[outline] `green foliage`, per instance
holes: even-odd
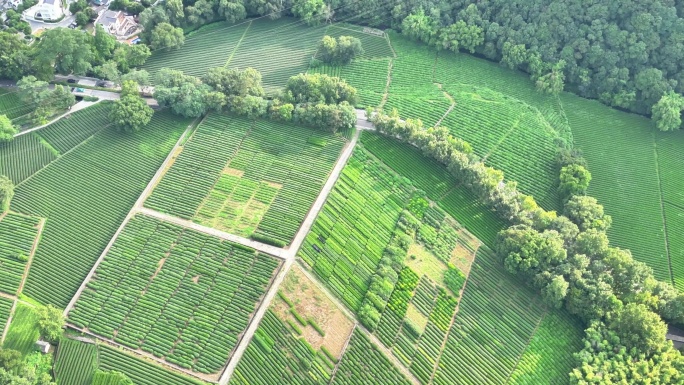
[[[584,195],[588,189],[591,178],[591,174],[587,169],[582,166],[577,164],[569,165],[562,168],[560,174],[560,181],[559,190],[562,196],[566,197],[570,197],[574,195]]]
[[[612,217],[606,214],[605,215],[603,206],[599,204],[595,198],[587,196],[576,196],[571,197],[566,203],[564,209],[564,215],[566,216],[578,226],[581,231],[591,229],[595,229],[603,231],[607,230],[612,224]]]
[[[469,25],[461,19],[455,23],[447,27],[443,28],[439,31],[439,44],[441,44],[441,48],[457,52],[462,48],[472,53],[474,53],[477,47],[481,46],[484,42],[484,32],[482,28],[476,25]]]
[[[462,289],[466,279],[465,275],[457,268],[450,264],[444,274],[444,282],[446,286],[453,294],[453,295],[458,296],[461,289]]]
[[[684,107],[684,99],[682,96],[671,91],[671,92],[662,96],[658,103],[653,106],[652,118],[656,123],[656,127],[661,131],[673,131],[678,130],[681,126],[681,112]]]
[[[18,131],[13,125],[11,120],[5,115],[0,115],[0,143],[7,143],[13,140],[14,136]]]
[[[21,303],[18,303],[13,317],[3,344],[3,348],[20,351],[24,356],[35,350],[35,343],[40,337],[40,331],[38,328],[38,318],[37,309]]]
[[[129,133],[133,133],[139,131],[150,122],[154,112],[147,104],[145,100],[139,95],[138,84],[131,80],[128,80],[122,83],[122,90],[120,99],[115,101],[110,111],[109,118],[114,124],[118,130]]]
[[[113,370],[111,371],[107,371],[97,370],[93,378],[92,385],[133,385],[133,382],[124,374],[118,371]]]
[[[333,133],[353,129],[356,125],[356,113],[352,105],[345,101],[339,104],[326,104],[322,103],[312,104],[300,104],[294,109],[293,118],[294,121],[303,125],[316,128],[325,131]]]
[[[286,101],[294,103],[311,103],[338,104],[346,101],[352,105],[356,103],[356,89],[350,86],[343,79],[320,74],[300,74],[290,78],[287,83],[284,93],[284,97]]]
[[[121,350],[112,348],[105,345],[99,345],[99,370],[111,372],[114,371],[122,373],[126,376],[136,385],[156,385],[160,384],[171,385],[202,385],[205,383],[165,369],[146,360],[141,359],[125,353]],[[92,385],[120,385],[118,384],[94,384]]]
[[[220,92],[227,96],[242,96],[240,97],[252,96],[259,97],[264,96],[264,91],[262,85],[262,80],[260,72],[250,67],[243,70],[224,68],[226,67],[218,67],[216,68],[211,68],[203,78],[203,82],[211,87],[216,91]]]
[[[50,342],[55,343],[58,341],[62,333],[66,320],[61,309],[57,308],[52,305],[46,305],[48,306],[40,307],[37,311],[37,324],[42,338]]]
[[[340,36],[337,38],[325,35],[319,44],[317,54],[322,62],[330,64],[340,64],[342,65],[351,63],[356,58],[363,55],[364,51],[361,40],[359,38],[351,36]]]
[[[27,60],[29,49],[28,45],[16,34],[13,34],[6,31],[0,31],[0,52],[4,52],[0,59],[0,78],[18,79],[25,75],[28,69],[24,65]],[[17,21],[20,22],[20,14],[17,14]],[[9,17],[11,10],[8,10],[6,14]]]
[[[162,68],[156,75],[154,97],[161,106],[168,106],[177,114],[186,117],[198,117],[204,115],[210,107],[208,101],[212,99],[212,95],[213,91],[210,86],[203,83],[199,78],[183,74],[183,72],[166,68]]]
[[[33,67],[38,78],[45,79],[49,79],[56,70],[59,73],[68,74],[73,73],[79,75],[85,75],[93,66],[96,55],[94,47],[94,39],[92,35],[74,29],[64,28],[46,29],[38,42],[32,46]]]
[[[0,211],[3,213],[9,209],[10,203],[14,195],[14,185],[10,179],[4,175],[0,175]]]
[[[326,6],[323,0],[293,0],[292,12],[295,16],[300,18],[310,25],[317,25],[326,15]]]
[[[172,49],[177,49],[183,46],[185,41],[185,37],[182,29],[175,27],[168,23],[161,23],[156,26],[152,32],[150,40],[150,48],[154,50],[167,48]]]

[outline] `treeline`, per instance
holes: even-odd
[[[283,91],[271,98],[266,98],[262,83],[261,73],[251,67],[242,71],[223,67],[211,68],[204,77],[200,78],[185,74],[181,71],[162,68],[157,76],[154,96],[160,106],[169,107],[177,114],[188,117],[199,117],[210,111],[227,111],[253,119],[264,118],[288,122],[294,122],[333,133],[352,128],[356,125],[356,113],[353,106],[357,99],[356,89],[338,78],[319,74],[300,74],[290,78]]]
[[[504,180],[503,172],[487,166],[474,154],[469,144],[450,135],[446,127],[424,129],[420,120],[401,120],[395,110],[389,115],[373,112],[371,119],[379,132],[416,146],[425,154],[445,165],[450,173],[460,180],[504,219],[514,225],[498,234],[495,249],[508,271],[517,275],[540,292],[548,307],[564,307],[587,324],[584,349],[576,355],[577,365],[570,375],[572,384],[607,383],[651,384],[678,384],[684,382],[684,358],[665,338],[667,327],[663,320],[684,324],[684,295],[678,294],[672,285],[656,280],[648,266],[633,259],[629,251],[610,246],[606,232],[612,221],[595,199],[584,194],[591,178],[583,165],[584,159],[576,152],[561,149],[558,156],[560,171],[560,191],[565,201],[563,215],[544,210],[536,204],[533,197],[522,194],[514,182]]]

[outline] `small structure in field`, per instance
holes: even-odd
[[[46,354],[49,352],[51,346],[50,343],[46,342],[47,341],[38,340],[35,345],[36,345],[36,347],[41,353]]]

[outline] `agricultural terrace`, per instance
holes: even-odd
[[[12,295],[18,294],[22,282],[24,278],[27,263],[32,255],[34,246],[36,244],[41,220],[34,217],[26,216],[10,212],[0,216],[0,291]]]
[[[204,119],[146,202],[145,206],[158,211],[194,221],[201,224],[245,237],[251,237],[276,245],[284,245],[290,243],[330,173],[341,151],[345,141],[340,137],[312,129],[294,125],[263,120],[255,121],[244,118],[219,114],[210,114]]]
[[[186,74],[201,77],[211,68],[224,66],[230,68],[244,69],[250,67],[257,69],[262,75],[264,87],[267,92],[275,91],[283,87],[291,76],[306,72],[312,57],[315,56],[318,44],[324,35],[338,36],[343,35],[359,37],[364,45],[364,59],[371,59],[393,57],[387,38],[363,33],[361,27],[343,24],[308,26],[304,20],[285,17],[274,20],[260,18],[232,24],[225,22],[211,24],[189,34],[185,40],[185,44],[179,49],[167,49],[155,51],[142,68],[151,73],[152,77],[162,68],[166,67],[182,71]],[[386,80],[387,61],[385,62],[385,70],[378,73]]]
[[[123,373],[137,385],[203,385],[204,383],[165,369],[146,360],[134,357],[122,351],[100,343],[88,343],[64,338],[60,343],[57,351],[55,363],[55,373],[59,384],[79,385],[125,385],[118,382],[113,382],[109,373],[113,371]]]
[[[131,208],[190,122],[165,112],[156,112],[148,126],[140,132],[132,135],[119,133],[111,125],[99,131],[84,143],[65,154],[16,187],[11,206],[12,211],[28,214],[47,219],[28,277],[23,293],[42,303],[65,307],[73,296]],[[101,115],[107,111],[95,109]],[[89,112],[91,107],[82,112]]]
[[[0,174],[8,176],[15,184],[21,183],[52,162],[110,124],[107,117],[110,106],[108,103],[100,102],[84,110],[78,111],[40,130],[19,136],[9,143],[0,144]]]
[[[226,363],[279,265],[279,261],[248,248],[146,217],[137,215],[124,228],[69,313],[69,322],[81,329],[136,350],[140,349],[173,364],[202,373],[217,373]]]

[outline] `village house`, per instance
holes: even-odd
[[[123,11],[116,11],[108,10],[103,12],[96,21],[96,24],[102,25],[105,30],[118,38],[125,37],[135,32],[137,28],[137,24],[132,16],[126,16]]]
[[[64,16],[64,11],[60,0],[40,0],[37,4],[23,12],[24,18],[31,20],[39,20],[54,21],[62,19]]]

